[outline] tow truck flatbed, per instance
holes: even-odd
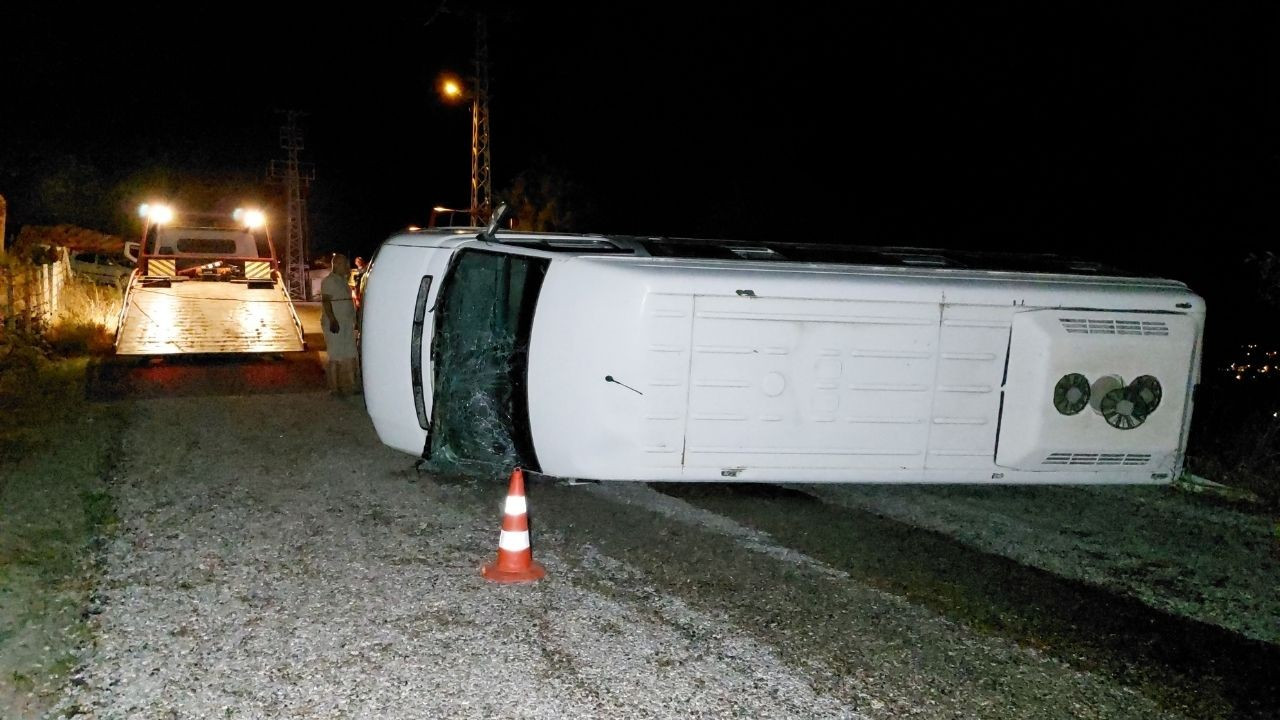
[[[267,288],[254,284],[190,280],[150,284],[143,282],[132,283],[125,299],[124,322],[117,340],[116,353],[122,355],[153,355],[207,353],[273,353],[305,350],[301,326],[285,288],[278,280]]]
[[[114,346],[118,355],[149,356],[183,354],[239,354],[296,352],[306,350],[301,324],[293,308],[261,212],[238,210],[233,216],[237,226],[170,224],[174,213],[166,206],[147,207],[147,221],[139,251],[139,265],[127,286]]]

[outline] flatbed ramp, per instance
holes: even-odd
[[[301,325],[286,291],[278,281],[271,288],[253,287],[245,283],[199,281],[193,280],[159,284],[133,283],[127,294],[116,341],[116,353],[122,355],[151,355],[217,353],[271,353],[301,351],[305,349]]]

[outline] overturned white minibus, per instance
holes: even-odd
[[[1062,259],[786,243],[743,243],[444,229],[407,232],[387,239],[371,263],[363,298],[362,359],[367,409],[382,441],[446,470],[521,465],[549,475],[597,480],[821,482],[1166,483],[1181,473],[1200,358],[1205,303],[1180,282],[1116,274]]]

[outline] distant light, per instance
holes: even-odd
[[[145,218],[149,217],[150,210],[150,206],[146,202],[139,205],[138,211],[141,218]]]
[[[455,80],[445,80],[442,87],[443,93],[450,98],[456,98],[461,96],[462,90],[460,85]]]
[[[243,212],[241,219],[245,226],[251,229],[256,229],[265,226],[266,221],[264,213],[259,210],[250,209]]]
[[[432,209],[437,212],[445,212],[450,210],[449,208],[442,206],[436,206]]]
[[[418,226],[414,225],[410,225],[407,229],[411,232],[415,232],[420,230],[422,229]]]

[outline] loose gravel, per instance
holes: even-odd
[[[725,620],[773,649],[789,666],[802,669],[822,692],[836,696],[859,711],[876,718],[1136,718],[1221,717],[1228,709],[1209,701],[1210,713],[1183,712],[1167,704],[1162,706],[1103,672],[1082,671],[1037,647],[1020,644],[999,633],[969,626],[945,606],[917,604],[877,588],[826,562],[785,546],[769,534],[670,495],[677,487],[603,483],[588,492],[543,488],[536,498],[543,541],[560,548],[587,542],[641,570],[653,588]],[[725,507],[756,526],[771,515],[786,517],[785,526],[802,535],[828,530],[809,526],[836,510],[811,501],[808,511],[746,492]],[[648,595],[597,576],[597,584],[632,604],[650,604]],[[878,556],[884,549],[873,543],[837,546],[838,551]],[[704,486],[684,486],[683,491],[698,496]]]
[[[1280,546],[1274,515],[1226,506],[1165,486],[987,487],[808,485],[795,487],[830,502],[875,513],[947,535],[976,548],[1136,598],[1153,607],[1191,619],[1211,623],[1273,645],[1280,644]]]
[[[89,718],[959,718],[1183,718],[1100,672],[1092,673],[872,586],[749,525],[636,483],[569,488],[535,481],[530,486],[535,551],[549,575],[531,586],[493,586],[477,570],[495,554],[504,484],[418,476],[410,459],[379,444],[358,399],[338,400],[316,392],[273,396],[160,398],[134,401],[114,488],[121,529],[106,551],[104,577],[94,597],[95,635],[55,716]]]
[[[409,458],[379,446],[357,401],[339,401],[320,394],[289,395],[286,414],[278,397],[176,398],[136,402],[115,493],[122,530],[107,552],[105,577],[98,595],[96,640],[56,713],[80,718],[536,718],[687,717],[861,718],[849,705],[816,689],[807,677],[732,623],[655,590],[644,604],[623,602],[594,580],[644,587],[643,575],[587,546],[576,548],[572,564],[550,550],[539,555],[550,577],[533,586],[499,586],[483,582],[476,569],[495,552],[502,488],[495,483],[491,508],[456,502],[456,490],[414,476]]]

